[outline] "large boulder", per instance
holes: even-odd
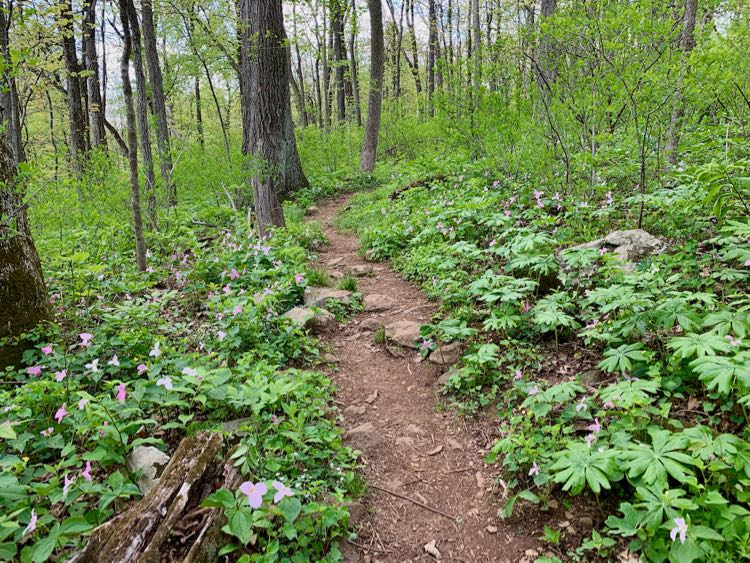
[[[385,327],[385,334],[387,339],[395,343],[405,347],[415,348],[419,348],[417,341],[420,337],[420,323],[406,320],[401,320],[390,324]]]
[[[307,307],[324,307],[330,300],[344,305],[350,304],[351,292],[344,290],[335,289],[323,287],[309,287],[305,290],[304,299],[304,305]]]
[[[650,256],[664,252],[668,247],[665,242],[641,229],[632,229],[634,230],[615,231],[602,238],[573,247],[572,250],[591,249],[604,249],[613,252],[625,262],[625,269],[631,271],[635,269],[635,264]]]

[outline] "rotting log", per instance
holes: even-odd
[[[155,563],[163,561],[178,561],[199,563],[218,560],[217,552],[223,545],[221,527],[224,523],[222,511],[200,507],[202,500],[222,485],[234,491],[242,478],[230,463],[217,467],[214,460],[222,445],[222,434],[205,431],[183,439],[165,469],[157,484],[147,496],[124,512],[93,531],[85,548],[71,559],[71,563],[84,563],[106,561],[110,563]]]

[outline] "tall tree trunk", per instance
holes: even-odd
[[[142,53],[140,27],[133,0],[125,0],[128,11],[130,38],[133,65],[136,79],[138,133],[139,131],[141,150],[143,154],[142,160],[146,179],[147,216],[150,229],[156,229],[156,212],[155,177],[150,136],[150,128],[148,116],[149,110],[147,94],[147,87]]]
[[[296,2],[292,2],[292,13],[294,44],[296,59],[296,63],[291,59],[291,51],[289,55],[293,67],[290,73],[294,85],[294,67],[296,66],[298,85],[299,106],[303,127],[309,126],[309,116],[307,111],[306,102],[305,82],[302,67],[302,59],[300,51],[297,30]]]
[[[336,92],[337,121],[341,122],[345,121],[346,117],[345,69],[347,63],[344,51],[344,18],[345,6],[341,0],[333,0],[331,3],[331,24],[333,43],[333,57],[335,68]]]
[[[172,180],[172,162],[170,134],[167,117],[166,100],[163,83],[163,78],[159,62],[155,32],[152,0],[141,0],[143,28],[143,36],[147,68],[150,81],[152,106],[155,115],[157,144],[159,154],[161,175],[167,195],[167,202],[169,206],[175,205],[177,200],[176,188]]]
[[[292,123],[289,83],[290,61],[288,56],[287,41],[283,23],[283,12],[281,0],[241,0],[242,48],[244,52],[242,73],[244,104],[243,119],[247,121],[244,128],[243,153],[253,156],[251,184],[259,233],[263,236],[269,234],[271,226],[284,226],[283,210],[280,203],[280,197],[290,192],[292,176],[297,183],[304,178],[298,156]]]
[[[479,5],[479,0],[472,0],[472,15],[473,51],[472,55],[473,59],[473,95],[475,102],[475,109],[478,105],[479,96],[481,84],[482,50]]]
[[[205,143],[202,110],[202,104],[200,86],[200,78],[197,72],[194,78],[194,88],[196,125],[200,149],[205,150]]]
[[[549,90],[556,78],[556,72],[552,42],[551,38],[548,31],[542,29],[542,34],[539,45],[537,74],[538,84],[542,95],[548,95]],[[546,19],[553,15],[556,9],[556,0],[542,0],[540,11],[540,27],[543,27]]]
[[[363,173],[371,174],[375,164],[377,147],[381,116],[382,92],[385,60],[382,11],[381,0],[368,0],[368,5],[370,16],[371,38],[371,52],[370,81],[368,103],[368,112],[363,147],[361,157],[360,168]]]
[[[355,0],[351,0],[351,5],[352,17],[350,25],[349,46],[350,66],[350,70],[352,89],[352,102],[356,123],[358,127],[362,126],[361,103],[358,72],[358,65],[356,55],[356,34],[358,30]]]
[[[407,63],[410,67],[415,81],[415,87],[418,98],[422,91],[422,86],[419,68],[419,60],[417,43],[414,20],[414,0],[404,0],[407,4],[406,13],[406,20],[409,31],[411,49],[412,53],[412,61],[410,62],[406,56]]]
[[[321,88],[320,65],[320,56],[316,55],[314,70],[314,83],[316,107],[316,120],[320,129],[324,128],[323,106]]]
[[[84,6],[83,29],[84,34],[83,45],[84,64],[88,74],[86,81],[88,93],[90,126],[93,146],[107,149],[104,120],[103,105],[101,94],[98,59],[96,44],[96,0],[89,0]]]
[[[428,0],[428,51],[427,74],[429,107],[430,115],[434,115],[433,97],[435,90],[435,69],[436,59],[437,37],[437,26],[436,17],[435,0]]]
[[[0,312],[0,339],[18,336],[51,316],[46,288],[38,255],[34,245],[22,192],[15,182],[17,165],[25,160],[25,154],[21,143],[19,107],[9,43],[10,13],[4,3],[0,8],[0,56],[3,62],[0,77],[0,127],[4,131],[0,137]],[[0,369],[17,361],[22,351],[20,347],[0,346]]]
[[[62,43],[63,57],[66,70],[66,93],[68,108],[70,136],[70,157],[74,173],[79,177],[83,175],[83,160],[88,149],[86,140],[87,134],[87,128],[82,101],[83,90],[81,86],[80,69],[78,61],[73,23],[73,12],[71,0],[61,0],[59,7],[60,12],[57,17],[57,21]]]
[[[130,185],[131,207],[136,247],[136,257],[139,270],[146,271],[146,247],[143,232],[138,166],[138,143],[136,131],[136,121],[129,67],[133,41],[130,29],[130,0],[119,0],[120,17],[123,30],[123,46],[120,70],[126,114],[126,120]]]
[[[669,163],[673,165],[677,163],[678,157],[678,148],[682,124],[685,114],[685,106],[683,94],[683,82],[689,70],[688,58],[695,45],[694,33],[697,11],[698,0],[685,0],[685,10],[683,18],[683,26],[681,40],[682,60],[673,98],[673,103],[666,149]]]

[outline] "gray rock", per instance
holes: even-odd
[[[322,358],[323,362],[330,364],[335,364],[340,362],[339,358],[333,354],[329,353],[325,353]]]
[[[351,292],[343,290],[321,287],[310,287],[305,290],[304,299],[304,303],[306,307],[311,307],[315,306],[320,307],[324,307],[330,300],[347,306],[350,302]]]
[[[330,260],[326,263],[327,267],[332,268],[333,268],[343,263],[343,259],[342,257],[338,257]]]
[[[458,370],[454,369],[450,369],[442,374],[438,377],[437,382],[441,387],[446,385],[451,377],[457,374]]]
[[[378,319],[372,318],[366,318],[359,325],[362,329],[372,331],[376,331],[383,327],[384,323]]]
[[[641,229],[632,229],[634,230],[614,231],[603,238],[592,241],[573,247],[574,250],[594,248],[599,249],[604,248],[613,252],[625,262],[625,270],[633,271],[636,263],[650,256],[664,252],[669,247],[665,242]]]
[[[306,329],[314,329],[324,330],[335,326],[336,320],[332,313],[324,309],[316,311],[308,307],[296,307],[281,315],[285,318],[289,318],[294,324]]]
[[[372,423],[366,422],[346,432],[344,437],[346,441],[350,443],[359,449],[370,449],[375,447],[380,444],[382,440],[382,436]]]
[[[385,334],[388,339],[402,346],[414,348],[420,348],[416,341],[420,338],[420,323],[406,320],[401,320],[390,324],[385,327]]]
[[[363,305],[366,312],[376,312],[388,310],[393,307],[393,300],[385,295],[379,294],[368,294],[363,299]]]
[[[307,208],[306,212],[312,214],[312,213],[316,213],[319,210],[317,206],[313,205],[312,205]]]
[[[369,265],[356,265],[350,268],[350,272],[355,276],[360,277],[369,276],[373,274],[373,267]]]
[[[431,352],[428,358],[429,362],[439,365],[452,365],[457,363],[460,359],[462,355],[462,347],[460,343],[450,343],[441,345]]]
[[[138,479],[137,485],[144,496],[148,494],[157,483],[160,476],[163,470],[169,462],[170,458],[169,456],[157,448],[152,446],[136,446],[127,456],[127,464],[131,472],[142,474]]]
[[[374,258],[375,251],[372,249],[370,249],[366,251],[364,255],[364,259],[368,261],[375,261],[375,256]]]
[[[345,408],[343,414],[347,417],[354,417],[363,415],[366,413],[367,407],[364,405],[356,406],[358,405],[352,405]]]

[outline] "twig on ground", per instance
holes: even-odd
[[[384,488],[374,484],[369,485],[373,488],[410,502],[427,510],[442,516],[451,520],[455,520],[455,517],[448,514],[440,510],[425,504],[417,500]]]

